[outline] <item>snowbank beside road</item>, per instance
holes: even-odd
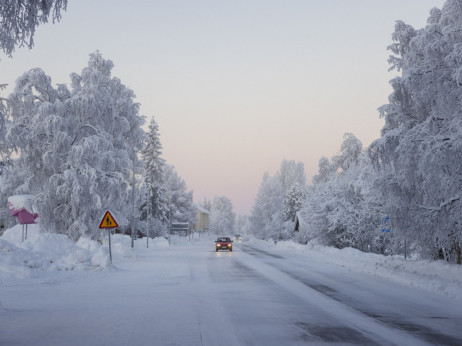
[[[78,270],[87,270],[91,269],[104,268],[109,265],[109,258],[105,250],[98,243],[88,239],[81,239],[76,243],[71,240],[65,235],[46,233],[40,234],[38,225],[28,225],[28,238],[23,242],[21,242],[21,225],[17,225],[6,231],[0,239],[0,283],[4,283],[31,277],[38,271],[44,272]]]
[[[281,241],[276,244],[272,241],[264,241],[252,239],[247,243],[253,246],[283,253],[296,253],[310,258],[310,261],[314,261],[333,264],[352,271],[370,274],[376,276],[392,280],[411,287],[416,287],[457,299],[462,301],[462,266],[442,261],[416,260],[409,259],[405,260],[403,256],[386,256],[370,253],[365,253],[352,248],[339,249],[312,244],[304,245],[288,241]]]
[[[102,244],[87,238],[80,238],[76,243],[63,234],[40,233],[38,224],[28,225],[28,232],[27,239],[22,243],[22,225],[17,225],[5,231],[0,238],[0,284],[10,284],[22,279],[34,279],[39,282],[51,279],[43,273],[66,271],[97,271],[106,269],[111,267],[107,239]],[[136,254],[142,250],[132,251],[130,238],[125,235],[115,234],[111,238],[112,255],[121,258],[136,258]],[[163,238],[150,240],[151,246],[168,246],[168,241]]]

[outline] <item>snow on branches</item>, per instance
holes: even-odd
[[[8,104],[11,110],[12,123],[6,135],[6,143],[19,155],[4,176],[3,195],[29,193],[35,196],[43,227],[51,232],[64,233],[77,240],[82,235],[98,236],[96,224],[103,210],[109,208],[117,213],[118,224],[125,225],[128,218],[128,194],[132,187],[129,180],[133,173],[131,156],[134,150],[143,146],[144,132],[141,127],[145,119],[138,114],[139,106],[134,100],[134,93],[111,75],[113,63],[97,52],[90,55],[89,63],[80,75],[74,74],[71,91],[61,84],[54,88],[49,77],[40,69],[33,69],[25,73],[17,80],[15,89]]]

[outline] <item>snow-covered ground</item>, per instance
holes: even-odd
[[[64,279],[70,275],[76,276],[76,271],[93,271],[110,270],[114,268],[109,259],[109,249],[106,237],[103,245],[89,239],[81,239],[76,243],[70,240],[65,235],[39,233],[38,225],[28,225],[28,239],[21,243],[21,226],[17,225],[6,231],[0,239],[0,285],[23,284],[28,282],[39,283]],[[405,259],[401,256],[385,256],[369,253],[365,253],[352,248],[338,249],[316,245],[302,245],[289,241],[277,242],[251,239],[245,242],[250,245],[280,253],[295,253],[307,257],[315,257],[319,261],[343,267],[351,271],[364,273],[392,280],[408,286],[419,288],[462,301],[462,266],[442,261],[415,260]],[[120,260],[136,260],[137,253],[146,251],[145,239],[136,241],[137,245],[132,251],[128,236],[114,234],[111,238],[112,252],[115,267]],[[150,247],[168,247],[168,241],[163,238],[150,240]],[[186,238],[172,237],[172,242],[186,242]],[[72,271],[73,274],[62,275],[62,271]]]
[[[234,252],[214,252],[214,236],[186,238],[171,237],[171,247],[165,238],[151,240],[147,249],[145,239],[137,239],[133,250],[128,236],[112,235],[112,250],[113,264],[110,264],[107,237],[102,244],[84,238],[75,243],[63,236],[54,234],[39,234],[37,226],[29,226],[28,239],[21,243],[21,226],[15,226],[0,237],[0,344],[11,345],[218,345],[299,345],[338,342],[345,344],[393,344],[397,345],[462,344],[462,336],[458,327],[462,321],[461,278],[460,265],[422,261],[405,261],[400,257],[386,258],[349,249],[339,250],[315,246],[304,246],[290,242],[264,242],[254,239],[234,244]]]

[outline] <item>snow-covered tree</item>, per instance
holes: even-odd
[[[71,92],[63,85],[53,88],[50,78],[40,69],[30,70],[18,79],[9,103],[13,120],[12,125],[7,134],[7,142],[19,155],[6,176],[3,194],[29,193],[35,195],[42,227],[52,232],[65,233],[74,239],[84,235],[99,236],[98,224],[105,209],[112,209],[120,225],[127,225],[130,214],[129,193],[132,188],[130,178],[133,174],[132,160],[134,148],[141,148],[144,138],[144,131],[140,128],[145,119],[138,114],[139,106],[134,100],[134,93],[110,74],[114,64],[109,60],[103,59],[100,53],[94,53],[80,75],[73,73]]]
[[[141,153],[145,166],[145,176],[147,197],[149,198],[148,203],[143,206],[144,211],[143,220],[147,217],[151,217],[160,221],[161,222],[167,222],[168,218],[168,199],[166,181],[166,177],[164,169],[165,165],[165,161],[161,156],[162,152],[162,148],[157,124],[154,119],[151,119],[147,135],[146,144]]]
[[[313,185],[308,189],[305,201],[299,213],[299,218],[303,221],[297,238],[304,243],[314,239],[323,244],[339,248],[348,247],[354,247],[364,251],[368,250],[374,244],[375,232],[380,224],[380,209],[377,205],[377,200],[373,186],[372,174],[372,166],[370,160],[363,150],[361,142],[352,134],[345,134],[339,155],[334,156],[331,160],[324,158],[319,161],[319,174],[313,178]]]
[[[297,212],[301,209],[303,201],[306,197],[305,191],[300,186],[298,182],[295,182],[292,186],[287,192],[283,202],[283,217],[284,221],[295,221],[295,216]]]
[[[196,209],[193,203],[193,191],[187,191],[187,186],[184,180],[178,175],[173,166],[166,164],[165,169],[167,180],[167,193],[169,200],[169,216],[171,222],[187,222],[194,223],[196,218]]]
[[[284,159],[281,163],[280,168],[276,175],[279,179],[282,187],[285,193],[296,183],[299,183],[300,188],[304,188],[306,185],[306,176],[304,170],[304,164],[301,162],[296,162],[292,160],[289,161]]]
[[[381,178],[380,188],[383,195],[387,197],[387,208],[398,229],[403,230],[407,229],[407,235],[413,239],[429,257],[438,257],[442,252],[444,258],[451,258],[460,264],[462,233],[460,218],[462,211],[462,202],[460,192],[462,188],[462,167],[460,163],[462,150],[462,0],[447,0],[442,9],[432,9],[425,28],[417,30],[400,21],[396,23],[393,39],[395,42],[389,48],[394,54],[390,59],[391,68],[402,73],[391,81],[393,92],[389,97],[389,104],[382,106],[380,112],[385,121],[382,137],[371,145],[370,154]]]
[[[232,202],[228,198],[224,196],[218,196],[213,199],[210,215],[210,219],[209,224],[211,232],[221,235],[228,235],[234,232],[235,222],[235,214],[233,210]]]
[[[211,210],[212,206],[212,201],[210,200],[206,200],[208,199],[204,198],[204,201],[201,203],[200,204],[201,207],[209,211]]]
[[[6,55],[11,55],[17,45],[18,47],[26,46],[32,49],[34,42],[34,36],[36,27],[41,24],[47,23],[51,15],[53,22],[61,20],[61,11],[65,11],[67,6],[68,0],[30,0],[26,1],[12,0],[2,0],[0,3],[0,47]]]
[[[6,102],[8,101],[4,98],[0,97],[0,162],[4,163],[9,160],[10,154],[10,149],[6,142],[5,143],[5,138],[7,130],[8,119]],[[0,84],[0,91],[5,89],[7,86],[7,84]]]
[[[275,236],[275,235],[282,226],[282,204],[284,193],[282,188],[280,179],[276,177],[270,177],[268,173],[265,173],[255,200],[250,217],[251,226],[251,230],[254,236],[263,239],[269,239]]]
[[[271,178],[267,172],[263,177],[251,214],[249,218],[251,232],[257,237],[264,239],[286,239],[292,237],[292,230],[293,226],[292,221],[286,221],[284,214],[284,199],[290,188],[297,183],[302,191],[306,185],[306,179],[303,163],[299,162],[283,160],[279,171]]]
[[[250,221],[248,216],[246,215],[239,215],[237,216],[236,227],[236,233],[241,234],[249,234],[250,232]]]

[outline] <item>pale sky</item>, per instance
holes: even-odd
[[[12,90],[16,78],[31,68],[40,67],[57,83],[70,84],[69,73],[81,71],[87,64],[89,54],[97,50],[116,64],[112,74],[134,91],[141,106],[141,114],[156,119],[164,148],[163,155],[194,192],[195,203],[223,195],[231,199],[236,213],[250,213],[264,172],[275,173],[284,159],[304,162],[308,184],[316,173],[319,159],[323,156],[330,158],[338,152],[344,132],[352,132],[367,146],[378,137],[383,123],[376,109],[385,103],[391,90],[388,82],[395,74],[388,72],[389,45],[396,20],[402,20],[418,29],[425,26],[430,8],[443,6],[443,0],[188,0],[141,1],[111,0],[69,0],[69,6],[59,23],[43,25],[36,30],[34,49],[18,48],[11,59],[0,53],[0,83],[9,83],[9,89],[0,93],[4,98]]]

